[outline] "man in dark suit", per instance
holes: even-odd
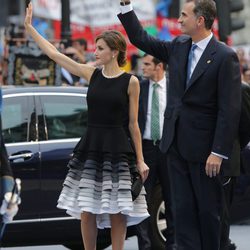
[[[145,54],[142,59],[142,70],[144,79],[140,83],[140,91],[139,110],[138,121],[142,137],[142,144],[144,159],[150,169],[150,173],[144,185],[147,193],[147,201],[149,209],[149,213],[151,213],[151,205],[154,199],[152,193],[157,181],[160,181],[166,209],[167,225],[167,235],[166,235],[168,243],[173,239],[170,239],[171,231],[171,218],[168,194],[169,196],[169,182],[165,180],[168,175],[165,156],[159,149],[159,145],[162,134],[164,115],[167,99],[167,84],[168,80],[166,74],[166,64],[150,55]],[[150,218],[148,218],[138,225],[136,226],[137,232],[139,250],[152,250],[158,246],[154,246],[152,240],[152,236],[154,232],[151,231]],[[156,116],[157,118],[154,123],[155,107],[158,108]],[[155,137],[154,133],[155,126],[158,131],[156,137]],[[157,98],[155,100],[155,94],[157,94]]]
[[[224,174],[223,180],[224,198],[224,210],[222,219],[221,240],[220,250],[233,250],[237,247],[231,241],[229,237],[230,231],[230,209],[233,199],[234,192],[236,183],[236,179],[244,170],[241,171],[241,165],[242,167],[241,158],[241,152],[246,146],[250,140],[250,87],[246,82],[242,82],[241,86],[241,90],[242,94],[241,111],[239,127],[238,135],[233,145],[232,153],[228,161],[224,166],[223,174]]]
[[[168,101],[165,116],[163,134],[160,147],[163,152],[167,152],[167,163],[171,188],[171,196],[174,207],[174,226],[177,249],[192,250],[218,250],[220,246],[220,237],[223,189],[221,177],[223,170],[223,165],[230,155],[235,138],[237,133],[240,113],[240,102],[241,98],[240,87],[241,82],[239,61],[235,52],[230,48],[215,39],[211,30],[216,14],[216,8],[214,0],[187,0],[184,4],[178,21],[184,35],[176,37],[172,42],[161,41],[149,35],[143,29],[130,4],[124,0],[121,7],[122,13],[118,15],[133,45],[167,63],[169,68],[169,78]]]

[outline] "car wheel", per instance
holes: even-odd
[[[152,196],[153,197],[153,201],[149,203],[149,208],[151,216],[150,215],[151,221],[152,230],[153,242],[153,249],[162,250],[166,249],[165,248],[165,243],[166,239],[165,234],[167,226],[166,220],[165,217],[165,205],[163,201],[161,188],[158,184],[154,189]]]

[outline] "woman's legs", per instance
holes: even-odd
[[[84,246],[84,249],[87,250],[96,250],[97,233],[96,216],[97,215],[87,212],[83,212],[81,215],[81,229]]]
[[[124,245],[126,234],[127,228],[126,217],[123,215],[119,213],[120,214],[112,214],[110,215],[111,223],[111,230],[112,248],[114,250],[122,250],[124,249]]]

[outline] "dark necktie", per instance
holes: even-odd
[[[151,110],[151,137],[154,143],[158,140],[160,139],[160,131],[159,114],[159,97],[157,89],[159,86],[159,84],[155,83],[153,85],[152,101]]]
[[[187,73],[186,87],[188,87],[189,81],[191,77],[192,74],[191,73],[192,62],[195,56],[194,52],[195,50],[198,46],[196,44],[192,44],[191,48],[189,52],[188,60]]]

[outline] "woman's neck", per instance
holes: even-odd
[[[104,65],[102,71],[104,75],[104,76],[111,77],[117,77],[115,76],[119,75],[124,72],[118,65]]]

